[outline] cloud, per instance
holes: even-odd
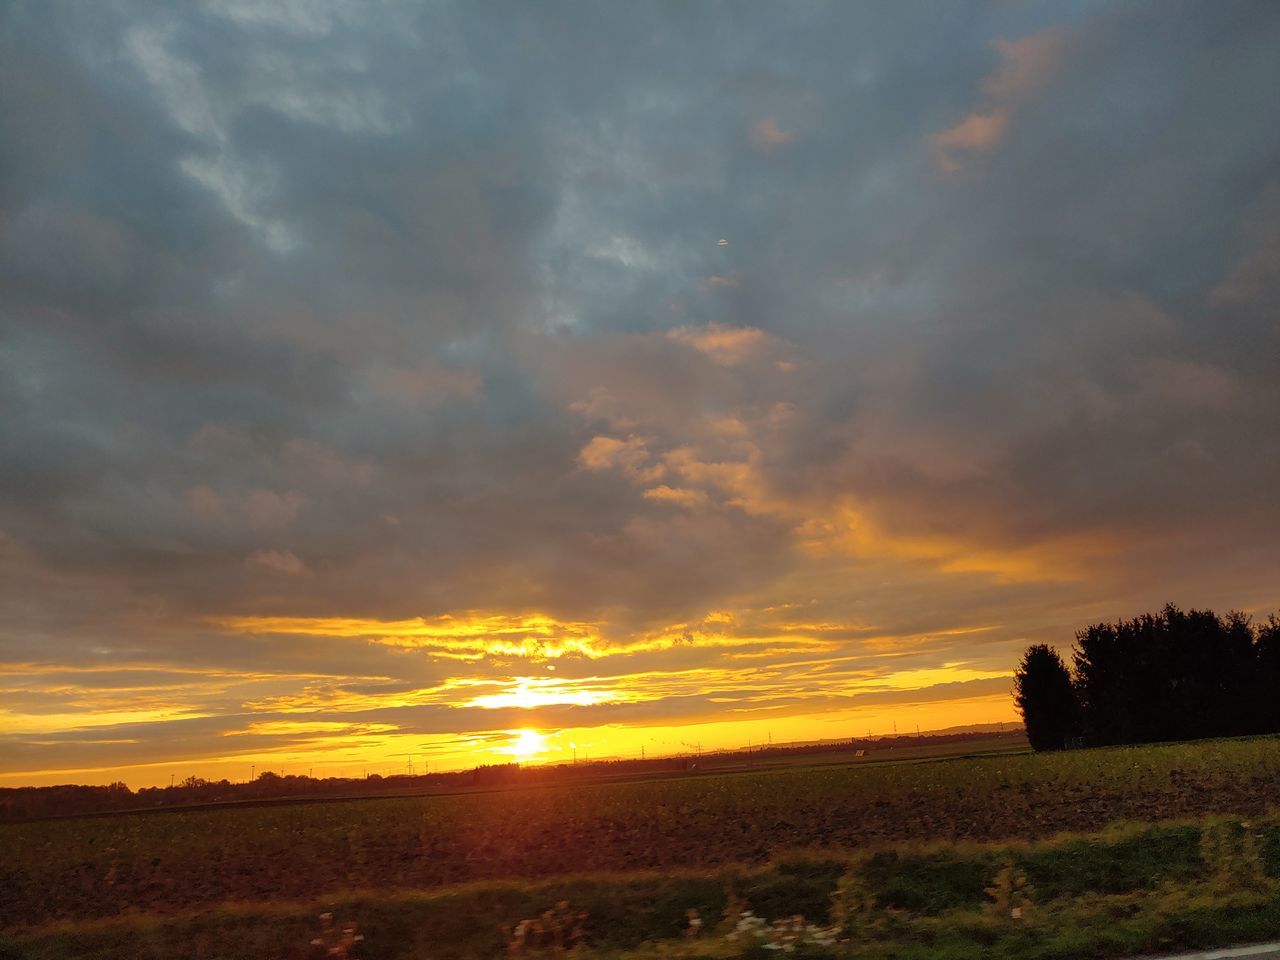
[[[1002,57],[1003,63],[999,70],[985,79],[982,84],[982,93],[993,101],[1015,104],[1032,96],[1061,68],[1071,41],[1071,32],[1061,28],[1053,28],[1016,40],[997,38],[993,45]]]
[[[264,550],[259,550],[250,555],[245,562],[248,566],[255,569],[291,576],[303,576],[309,573],[307,566],[298,556],[290,551]]]
[[[251,491],[248,495],[246,507],[251,524],[260,528],[273,528],[293,524],[307,499],[301,492],[292,490],[281,493],[276,491],[259,489]]]
[[[643,496],[647,499],[659,501],[688,509],[695,509],[706,505],[711,501],[704,491],[686,488],[676,488],[663,484],[644,491]]]
[[[645,478],[660,475],[662,468],[649,465],[650,455],[647,448],[648,442],[645,438],[633,435],[623,439],[601,435],[593,437],[579,452],[577,459],[580,466],[589,471],[595,472],[617,469],[634,476]]]
[[[1005,137],[1015,110],[1039,91],[1061,67],[1071,40],[1070,32],[1060,28],[1053,28],[1012,41],[998,37],[992,44],[1003,60],[1000,68],[984,79],[981,85],[986,107],[971,113],[959,123],[932,135],[936,162],[944,173],[957,173],[966,157],[993,151]]]
[[[1002,139],[1009,121],[1009,112],[1003,109],[998,109],[988,113],[973,113],[958,124],[933,136],[933,142],[938,152],[939,165],[949,172],[959,169],[957,154],[972,152],[980,153],[992,150]]]
[[[383,395],[406,407],[439,403],[450,398],[474,398],[482,391],[482,384],[478,375],[467,370],[431,369],[387,369],[374,374],[375,389]]]
[[[1209,298],[1212,305],[1223,308],[1263,313],[1280,295],[1280,187],[1269,189],[1248,217],[1242,231],[1247,238],[1245,250],[1223,279],[1210,291]]]
[[[758,355],[768,347],[770,337],[761,329],[750,327],[735,327],[713,321],[702,328],[686,327],[675,328],[667,332],[667,337],[692,348],[705,355],[713,362],[722,366],[737,366]]]
[[[222,513],[225,508],[225,501],[219,494],[207,485],[202,484],[188,489],[185,493],[186,504],[193,513],[203,516],[216,516]]]
[[[753,124],[750,130],[749,139],[752,146],[758,150],[767,151],[791,143],[794,139],[794,134],[780,128],[776,118],[770,116],[762,119]]]

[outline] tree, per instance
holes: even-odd
[[[1038,644],[1028,648],[1015,674],[1015,701],[1021,713],[1029,742],[1035,751],[1064,749],[1069,739],[1078,735],[1077,708],[1071,678],[1058,653],[1048,645]]]
[[[1169,603],[1157,614],[1145,614],[1125,621],[1095,624],[1076,634],[1075,679],[1083,734],[1091,746],[1230,736],[1275,730],[1275,724],[1260,716],[1261,705],[1269,701],[1259,668],[1261,641],[1247,616],[1236,612],[1221,617],[1208,610],[1183,611]]]
[[[1274,614],[1258,629],[1256,644],[1257,670],[1253,679],[1254,729],[1260,732],[1280,732],[1280,696],[1276,696],[1280,688],[1280,620]]]

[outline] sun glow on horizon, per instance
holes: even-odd
[[[512,740],[504,751],[519,760],[528,760],[545,752],[547,748],[547,737],[534,730],[526,728],[514,732]]]

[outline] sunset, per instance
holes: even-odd
[[[1170,741],[1275,742],[1270,703],[1280,589],[1280,5],[1265,0],[861,2],[412,2],[397,0],[201,0],[172,4],[15,0],[0,4],[0,821],[284,798],[556,789],[575,811],[588,782],[734,777],[813,760],[858,772],[856,761],[1074,763],[1077,751]],[[773,804],[768,822],[794,831],[741,850],[688,841],[699,857],[639,851],[566,860],[565,872],[759,864],[785,850],[904,841],[1042,839],[1145,817],[1137,801],[984,834],[984,815],[921,814],[934,833],[839,837],[843,824],[873,817],[832,786],[830,824]],[[1236,790],[1200,785],[1151,820],[1241,814],[1280,777],[1266,752]],[[386,874],[396,890],[527,876],[482,868],[481,844],[436,856],[440,874]],[[247,897],[284,902],[385,884],[348,864],[315,889],[280,881]],[[49,909],[49,923],[207,902],[120,896],[117,907]],[[541,948],[612,943],[566,913]],[[73,787],[97,798],[65,809],[24,788]],[[1167,783],[1219,765],[1179,758]]]

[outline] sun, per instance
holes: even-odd
[[[528,759],[545,751],[547,737],[531,729],[522,729],[515,732],[508,750],[512,755],[519,759]]]

